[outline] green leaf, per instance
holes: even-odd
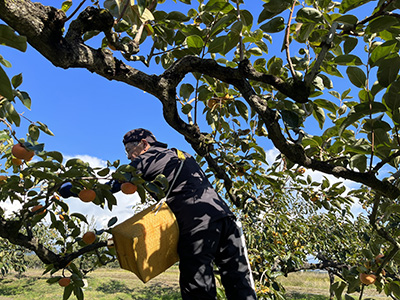
[[[172,11],[167,15],[167,19],[170,20],[174,20],[180,22],[186,22],[190,20],[190,18],[184,14],[178,11]]]
[[[260,26],[260,29],[264,31],[264,32],[271,33],[279,32],[285,29],[284,19],[281,17],[277,17]]]
[[[297,128],[300,126],[301,122],[299,117],[294,111],[288,110],[281,110],[280,113],[284,122],[290,127],[293,128]]]
[[[219,33],[223,30],[233,22],[236,20],[236,16],[232,14],[228,14],[226,15],[225,15],[219,20],[214,24],[212,26],[211,30],[209,34],[210,37],[213,37]]]
[[[8,113],[7,118],[9,121],[13,123],[18,127],[20,126],[20,122],[21,120],[20,116],[16,110],[15,109],[13,105],[10,101],[6,101],[3,105],[7,112]]]
[[[98,174],[98,175],[102,177],[103,177],[109,174],[110,170],[109,168],[104,168],[96,173]]]
[[[24,106],[30,110],[31,108],[31,99],[27,92],[20,91],[16,91],[16,95],[20,100]]]
[[[13,76],[12,80],[11,81],[12,84],[14,88],[16,88],[21,85],[23,81],[22,75],[20,72],[20,74]]]
[[[343,48],[345,54],[349,54],[357,45],[358,43],[358,39],[349,37],[350,38],[346,38],[344,43]]]
[[[196,35],[192,35],[188,37],[187,36],[186,41],[187,45],[190,51],[194,54],[200,54],[204,46],[204,44],[203,40],[200,36]]]
[[[73,5],[72,0],[67,0],[63,2],[61,8],[62,11],[67,12],[72,5],[72,3]]]
[[[56,276],[52,277],[46,280],[47,283],[52,284],[56,283],[63,277],[59,276]]]
[[[147,4],[146,2],[148,1],[144,0],[138,0],[137,3],[138,7],[139,15],[142,15],[146,8]]]
[[[79,213],[73,213],[69,216],[77,218],[87,224],[88,224],[88,222],[85,216]]]
[[[339,10],[340,13],[343,14],[362,5],[371,1],[372,0],[343,0],[340,5]]]
[[[186,114],[190,114],[189,113],[193,108],[194,107],[190,104],[185,104],[182,108],[182,113]]]
[[[261,23],[267,19],[273,18],[275,16],[286,10],[291,4],[293,2],[286,0],[269,0],[267,3],[263,4],[263,9],[260,14],[258,18],[258,23]]]
[[[310,7],[303,7],[305,8],[301,8],[297,13],[296,17],[296,21],[300,23],[318,23],[322,22],[323,18],[323,13],[318,10],[314,8]]]
[[[60,163],[64,162],[63,161],[63,156],[60,152],[54,151],[49,151],[51,152],[46,152],[46,155],[52,157],[52,158]]]
[[[382,112],[386,112],[386,106],[379,102],[373,102],[371,103],[362,103],[355,106],[351,108],[351,110],[346,118],[342,123],[340,126],[339,130],[338,135],[341,136],[343,132],[348,126],[353,124],[357,121],[366,116],[377,113]]]
[[[40,132],[37,126],[33,124],[31,124],[28,129],[29,133],[29,136],[33,139],[31,140],[37,141],[39,137],[40,133]]]
[[[322,129],[325,121],[325,114],[323,109],[315,105],[314,104],[314,108],[312,113],[314,117],[318,122],[320,129]]]
[[[396,111],[399,109],[400,105],[400,80],[397,80],[391,84],[387,90],[383,97],[383,103],[388,107],[391,112]]]
[[[14,99],[12,87],[9,78],[1,66],[0,67],[0,94],[10,100]]]
[[[74,293],[77,299],[78,300],[83,300],[84,298],[84,294],[82,288],[76,285],[74,285]]]
[[[235,100],[234,104],[238,111],[241,116],[247,121],[248,121],[249,114],[247,106],[242,101],[236,100]]]
[[[12,67],[12,65],[9,61],[5,60],[0,54],[0,63],[4,65],[5,67],[10,68]]]
[[[38,126],[40,130],[41,130],[45,133],[49,135],[54,136],[54,135],[45,124],[39,121],[36,122],[40,125]]]
[[[390,40],[386,42],[377,46],[373,49],[370,58],[370,62],[372,66],[376,65],[376,64],[380,59],[384,59],[388,56],[393,53],[397,53],[396,49],[397,47],[397,41],[395,40]]]
[[[365,74],[364,71],[357,67],[353,67],[351,66],[347,68],[346,72],[348,76],[350,81],[357,87],[361,88],[365,87],[366,79],[367,79]]]
[[[367,167],[367,158],[365,155],[361,154],[357,154],[352,156],[351,157],[349,162],[350,164],[350,168],[354,169],[358,169],[359,172],[364,173]]]
[[[12,47],[23,52],[25,52],[27,48],[27,42],[26,37],[16,35],[13,29],[10,27],[6,25],[0,24],[0,44]]]
[[[243,24],[243,26],[251,28],[251,27],[253,23],[253,15],[247,10],[240,10],[240,19],[242,20]]]
[[[398,22],[397,18],[390,16],[380,16],[380,17],[373,19],[368,25],[366,30],[370,33],[377,33],[385,30],[395,25],[398,25]]]
[[[227,38],[227,36],[220,36],[212,40],[208,47],[208,52],[211,53],[222,53],[224,48],[225,41]]]
[[[345,65],[349,66],[356,65],[361,65],[363,64],[361,60],[358,56],[349,54],[344,54],[346,55],[341,55],[337,56],[334,60],[335,63],[339,65]]]
[[[336,112],[339,108],[336,104],[330,101],[323,99],[317,99],[312,102],[319,107],[326,109],[333,113],[337,113]]]
[[[208,1],[204,8],[205,11],[212,12],[216,12],[224,14],[226,14],[232,10],[234,10],[234,8],[231,4],[224,0],[211,0],[209,1]]]
[[[72,284],[68,285],[68,286],[64,288],[63,299],[64,300],[65,300],[69,299],[71,295],[74,288],[75,287]]]
[[[352,15],[341,15],[337,18],[335,18],[332,20],[338,23],[349,25],[354,25],[358,22],[358,18],[356,16]]]
[[[378,81],[381,86],[386,87],[396,80],[397,77],[400,69],[400,56],[396,54],[396,57],[388,58],[380,61],[379,64],[379,68],[377,73],[377,77]]]

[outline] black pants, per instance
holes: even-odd
[[[221,276],[221,280],[225,290],[226,295],[229,300],[252,300],[257,299],[255,292],[252,286],[251,271],[247,260],[244,246],[240,237],[240,231],[234,220],[230,217],[226,217],[210,223],[208,227],[195,232],[181,235],[178,248],[180,259],[179,267],[180,269],[180,284],[182,299],[185,300],[216,299],[216,287],[213,269],[214,262],[219,269]]]

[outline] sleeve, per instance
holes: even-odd
[[[76,197],[79,196],[75,193],[71,192],[72,184],[71,182],[67,182],[63,184],[62,184],[58,191],[61,197],[66,198],[72,197]]]

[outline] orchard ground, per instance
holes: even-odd
[[[164,273],[144,285],[133,273],[117,268],[102,268],[90,273],[87,277],[87,287],[85,287],[85,299],[108,300],[118,299],[163,300],[180,300],[179,285],[178,281],[179,273],[177,266],[174,266]],[[30,269],[18,278],[17,273],[12,273],[0,278],[0,300],[33,300],[37,299],[46,300],[62,299],[63,289],[56,284],[49,286],[46,282],[50,275],[42,275],[43,271],[39,269]],[[289,274],[289,276],[281,278],[282,284],[286,287],[288,300],[325,300],[329,299],[329,281],[327,273],[313,272],[300,272],[302,273]],[[379,296],[373,288],[367,288],[364,294],[367,297],[378,300],[386,300],[391,299],[381,294]],[[358,294],[352,294],[354,299],[358,299]]]

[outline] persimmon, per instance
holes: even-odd
[[[361,273],[359,276],[361,282],[366,285],[374,284],[375,283],[377,276],[373,274]]]
[[[242,176],[246,174],[246,172],[245,168],[241,167],[240,166],[236,172],[237,177],[238,176]]]
[[[15,166],[19,166],[22,165],[23,162],[22,159],[18,158],[12,158],[11,160],[13,165]]]
[[[30,161],[33,157],[34,155],[34,151],[28,149],[20,143],[16,143],[12,148],[12,154],[15,158],[22,159],[26,161]]]
[[[4,184],[7,180],[7,176],[3,175],[0,175],[0,184]]]
[[[68,277],[64,277],[60,279],[59,280],[58,282],[61,287],[67,287],[69,284],[70,286],[71,280],[72,279]]]
[[[304,168],[299,168],[295,171],[299,174],[304,174],[306,171],[306,169]]]
[[[378,254],[375,258],[376,265],[377,264],[381,264],[384,260],[384,255],[382,254]]]
[[[96,192],[94,190],[90,189],[84,189],[79,192],[78,197],[84,202],[92,202],[96,197]]]
[[[45,213],[46,211],[46,209],[45,209],[41,210],[43,208],[43,205],[39,205],[41,204],[37,205],[33,207],[32,206],[31,212],[35,213],[35,212],[39,211],[40,209],[41,211],[36,214],[41,215]]]
[[[218,108],[222,106],[222,103],[221,98],[214,98],[216,97],[209,99],[207,103],[207,106],[211,109]]]
[[[88,245],[93,243],[95,241],[96,237],[95,233],[91,231],[89,231],[85,233],[82,238],[82,241]]]
[[[121,187],[121,191],[125,194],[132,194],[136,192],[137,190],[137,186],[129,182],[126,182],[122,183]]]

